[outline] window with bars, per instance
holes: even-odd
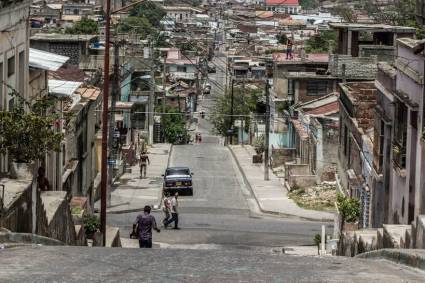
[[[394,139],[392,144],[393,160],[397,166],[401,168],[405,168],[406,164],[406,155],[407,133],[407,121],[408,109],[406,105],[400,101],[396,102],[395,110],[394,133]]]
[[[322,96],[327,94],[327,82],[325,81],[320,81],[310,80],[312,81],[307,81],[307,95],[314,96]]]

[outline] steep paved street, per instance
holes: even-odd
[[[257,249],[298,245],[312,245],[314,234],[319,233],[322,223],[327,225],[328,233],[332,233],[332,223],[325,223],[305,221],[295,218],[282,218],[264,215],[260,214],[252,195],[246,187],[228,148],[222,145],[219,138],[211,133],[211,124],[205,119],[200,119],[196,130],[202,133],[203,139],[202,144],[173,146],[170,166],[189,166],[194,173],[194,197],[185,196],[180,198],[180,219],[182,230],[178,231],[163,229],[160,234],[154,233],[154,245],[164,247],[176,246],[197,245],[191,247],[208,248],[216,248],[229,247]],[[128,237],[132,223],[137,215],[137,211],[132,213],[116,214],[108,214],[109,225],[121,227],[121,237]],[[200,103],[202,107],[207,107],[214,103],[213,97],[222,94],[219,85],[212,84],[212,94]],[[225,67],[222,65],[211,78],[215,80],[223,80]],[[152,213],[158,221],[163,217],[161,212]],[[137,247],[137,242],[132,245]],[[219,62],[226,58],[221,58]]]
[[[387,283],[414,282],[423,282],[424,273],[383,261],[371,261],[342,257],[328,257],[320,258],[292,256],[261,252],[254,253],[244,250],[220,251],[152,249],[153,250],[70,247],[40,247],[36,246],[0,250],[0,282],[103,282],[259,282],[341,282],[350,283],[383,282]]]

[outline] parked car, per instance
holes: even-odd
[[[216,73],[216,67],[214,66],[208,66],[208,73]]]
[[[177,192],[181,195],[193,195],[193,187],[192,176],[193,174],[188,167],[168,167],[163,175],[164,180],[163,181],[163,189],[164,193],[167,192],[173,194]]]

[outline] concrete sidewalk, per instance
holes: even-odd
[[[279,178],[274,175],[270,169],[270,181],[264,181],[264,168],[263,164],[252,164],[252,155],[256,153],[251,146],[229,146],[231,152],[237,163],[247,185],[251,190],[258,203],[259,207],[262,212],[280,215],[289,215],[316,221],[334,221],[334,214],[326,212],[305,209],[301,208],[292,200],[288,198],[287,191],[280,182]]]
[[[114,184],[114,189],[111,194],[111,204],[107,209],[107,213],[124,213],[138,211],[142,211],[145,205],[159,206],[162,198],[162,175],[167,167],[172,148],[170,144],[155,144],[152,146],[148,147],[148,155],[150,160],[150,164],[147,168],[147,179],[140,179],[140,169],[138,164],[131,167],[131,173],[124,173]],[[100,206],[100,202],[96,204]]]

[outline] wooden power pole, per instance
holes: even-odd
[[[108,110],[109,88],[109,61],[110,39],[110,0],[105,0],[106,4],[105,19],[105,41],[104,64],[104,72],[103,91],[102,134],[102,146],[101,169],[101,210],[100,214],[101,226],[101,231],[103,239],[103,245],[107,244],[106,243],[106,216],[107,194],[107,173],[108,137]]]
[[[264,180],[269,180],[269,142],[270,122],[270,104],[269,85],[267,77],[266,79],[265,91],[266,99],[266,106],[265,127],[265,137],[264,141],[265,145],[264,160]]]

